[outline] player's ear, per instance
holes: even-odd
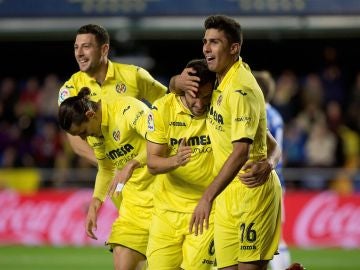
[[[89,119],[93,118],[95,116],[95,112],[92,110],[88,110],[87,112],[86,110],[85,116]]]
[[[239,55],[240,51],[240,43],[232,43],[230,49],[230,53],[234,55]]]
[[[109,44],[103,44],[101,48],[102,56],[107,56],[109,51]]]

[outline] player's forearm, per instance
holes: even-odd
[[[99,160],[99,167],[98,172],[96,176],[95,184],[94,188],[93,197],[95,197],[101,200],[102,201],[104,201],[106,197],[111,183],[115,173],[115,168],[110,160],[106,159],[102,160]]]
[[[163,157],[156,155],[151,155],[148,159],[148,169],[150,173],[154,175],[159,174],[166,173],[175,169],[179,166],[176,161],[176,156],[168,157]]]
[[[176,80],[178,79],[179,75],[174,75],[176,76],[171,77],[169,84],[169,91],[180,95],[181,94],[184,92],[182,90],[177,88],[176,85]]]
[[[97,166],[97,160],[94,153],[93,149],[88,145],[88,143],[83,140],[79,137],[77,136],[73,136],[67,133],[68,134],[66,134],[71,147],[76,154],[84,158],[89,161],[92,165]]]
[[[248,159],[248,148],[241,147],[234,150],[225,162],[223,166],[218,174],[213,181],[205,191],[203,195],[203,198],[208,201],[211,202],[219,195],[236,176],[237,174]]]
[[[137,161],[137,163],[132,165],[136,165],[136,168],[140,167],[144,167],[142,166],[146,165],[147,161],[147,152],[145,148],[143,151],[139,152],[137,156],[133,159],[133,162]]]
[[[93,197],[90,204],[89,209],[90,210],[95,211],[93,212],[97,213],[101,207],[103,202],[98,198],[97,197]]]
[[[282,153],[280,145],[277,142],[270,132],[268,132],[267,137],[267,160],[270,165],[272,169],[275,169],[281,158]]]
[[[127,162],[122,170],[126,170],[128,173],[130,178],[134,171],[134,170],[140,167],[141,167],[141,166],[140,162],[135,159],[134,159],[132,160],[131,160]]]

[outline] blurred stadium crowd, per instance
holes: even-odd
[[[285,168],[296,168],[327,169],[342,168],[329,176],[312,174],[306,176],[306,182],[303,176],[297,173],[289,174],[286,178],[288,188],[321,190],[330,188],[346,193],[360,190],[360,179],[358,170],[360,163],[360,69],[348,83],[344,80],[343,67],[338,64],[336,50],[329,47],[325,52],[326,60],[322,70],[301,75],[290,69],[284,70],[275,76],[277,87],[272,103],[280,112],[284,119],[285,125],[283,158]],[[0,77],[0,168],[15,168],[32,167],[44,169],[56,169],[62,173],[47,175],[42,182],[42,186],[68,187],[76,181],[76,186],[93,186],[90,178],[85,173],[75,174],[69,174],[69,168],[80,169],[92,169],[91,165],[74,154],[68,144],[64,135],[59,129],[57,122],[57,99],[59,88],[62,84],[62,79],[56,74],[49,74],[43,78],[31,77],[23,80],[13,77]]]

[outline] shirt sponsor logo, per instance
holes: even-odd
[[[153,116],[151,112],[148,114],[147,122],[147,126],[149,131],[154,131],[155,129]]]
[[[245,122],[243,121],[247,122],[251,121],[251,117],[247,116],[243,116],[235,118],[235,121],[240,122]]]
[[[132,151],[134,148],[131,144],[127,144],[119,148],[115,149],[112,150],[107,153],[106,154],[106,155],[109,159],[114,160],[117,158],[124,156]]]
[[[186,123],[183,122],[173,121],[169,123],[169,126],[186,126]]]
[[[222,115],[214,110],[213,106],[211,106],[209,112],[209,118],[213,120],[219,124],[224,124],[224,120]]]
[[[116,92],[117,92],[121,94],[126,92],[126,85],[123,83],[120,83],[116,84]]]
[[[203,145],[207,145],[212,143],[211,142],[209,135],[203,135],[199,136],[195,136],[187,138],[186,144],[189,146]],[[179,144],[180,144],[183,139],[170,138],[170,145],[173,146]]]
[[[64,88],[60,90],[59,95],[58,103],[60,104],[61,103],[70,96],[70,92],[68,88]]]
[[[133,152],[135,153],[130,153],[130,154],[119,159],[114,160],[113,162],[115,166],[115,167],[119,168],[123,168],[126,164],[128,162],[131,160],[132,160],[138,156],[138,153]]]
[[[119,130],[115,130],[114,132],[113,130],[113,137],[115,141],[119,141],[120,139],[120,131]]]

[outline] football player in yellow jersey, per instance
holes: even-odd
[[[123,188],[121,193],[122,199],[118,217],[113,224],[111,233],[107,242],[113,251],[114,265],[116,270],[127,270],[138,269],[144,263],[153,208],[153,185],[155,177],[149,173],[146,166],[146,144],[145,133],[153,128],[153,119],[148,106],[144,103],[132,97],[123,96],[112,102],[101,99],[97,102],[89,100],[90,88],[83,88],[78,95],[68,98],[60,104],[59,113],[59,121],[61,128],[75,136],[80,136],[83,140],[88,136],[98,137],[98,144],[93,146],[95,155],[98,161],[98,169],[93,196],[88,212],[86,223],[86,232],[89,237],[97,239],[93,231],[97,229],[97,214],[107,194],[111,195],[115,192],[118,196],[122,186]],[[115,169],[119,170],[113,183]]]
[[[212,143],[214,155],[214,180],[206,190],[195,209],[190,225],[196,232],[208,222],[213,201],[216,201],[214,224],[214,233],[216,257],[218,269],[265,270],[269,262],[277,251],[280,234],[281,220],[281,188],[279,180],[274,170],[276,163],[270,163],[270,175],[266,174],[266,181],[262,178],[261,185],[254,184],[250,189],[243,180],[249,178],[254,171],[247,172],[246,168],[254,169],[254,164],[261,164],[267,158],[265,101],[261,91],[249,68],[239,56],[242,43],[241,26],[233,19],[223,15],[209,16],[205,21],[205,32],[203,40],[203,52],[208,64],[209,69],[217,73],[217,85],[213,93],[207,120],[207,125]],[[179,88],[191,92],[196,90],[198,81],[184,71],[173,83],[173,88]],[[235,177],[240,170],[241,182]],[[182,78],[186,83],[181,82]]]
[[[124,96],[131,96],[151,103],[158,98],[163,96],[166,92],[167,88],[159,82],[154,79],[145,69],[132,65],[122,64],[113,62],[108,59],[108,55],[110,47],[110,40],[108,32],[102,26],[91,24],[82,26],[78,29],[74,45],[74,54],[80,70],[69,78],[64,84],[59,91],[58,104],[67,98],[72,96],[76,96],[82,87],[88,87],[92,90],[90,99],[97,102],[101,97],[105,100],[115,100],[119,97]],[[97,165],[97,161],[91,148],[86,142],[79,137],[67,134],[71,146],[76,153],[90,161],[92,164]]]
[[[262,270],[266,269],[269,261],[277,251],[280,236],[281,224],[281,185],[275,170],[272,170],[268,180],[261,186],[249,188],[236,178],[238,171],[248,162],[261,160],[267,157],[266,138],[267,127],[264,96],[249,68],[239,56],[242,43],[242,35],[240,26],[234,19],[221,15],[207,17],[204,24],[205,30],[203,41],[203,52],[210,70],[216,72],[218,85],[214,91],[207,120],[210,137],[213,141],[215,178],[205,192],[194,212],[192,223],[195,227],[202,226],[203,220],[208,217],[212,203],[216,199],[214,234],[217,261],[219,269]]]
[[[189,224],[193,211],[207,186],[211,183],[213,176],[212,170],[213,164],[212,146],[206,126],[206,114],[210,102],[215,79],[215,73],[208,70],[205,59],[190,61],[187,66],[193,68],[200,79],[198,95],[194,98],[187,94],[181,96],[171,93],[153,103],[154,128],[148,132],[146,136],[147,140],[148,164],[149,171],[154,174],[163,174],[163,180],[154,194],[154,213],[151,225],[147,254],[148,266],[150,270],[180,269],[191,270],[212,269],[215,261],[215,254],[213,238],[213,220],[210,221],[209,229],[199,236],[189,233]]]

